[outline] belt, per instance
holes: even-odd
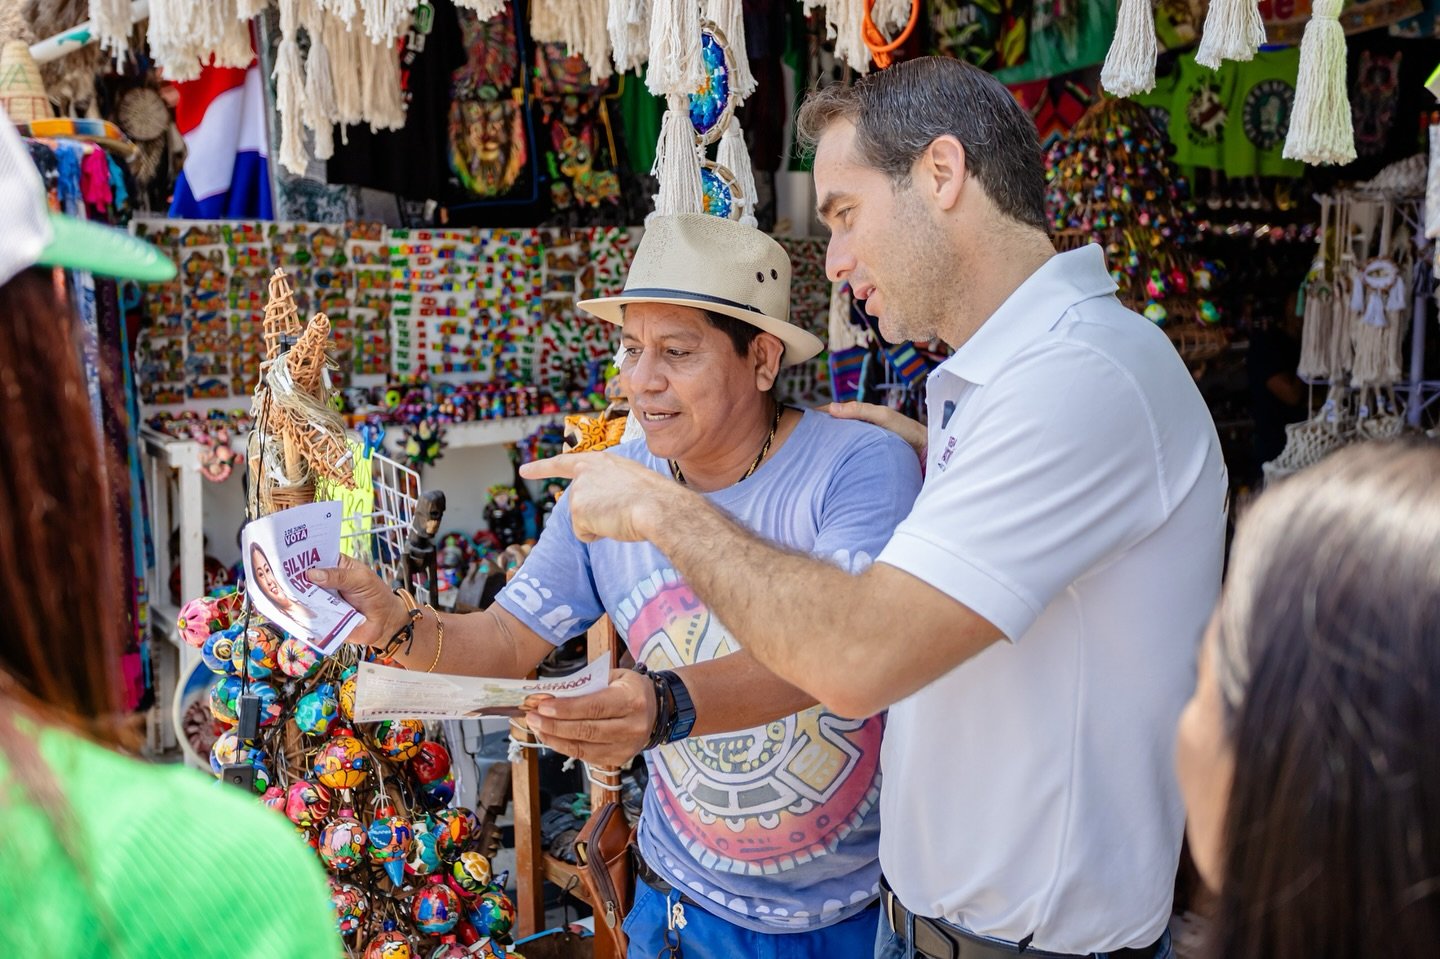
[[[1035,959],[1091,959],[1098,954],[1073,955],[1028,949],[1028,939],[1018,945],[981,937],[948,922],[917,915],[907,910],[882,878],[881,889],[881,902],[886,919],[891,929],[903,937],[910,938],[909,927],[913,921],[913,941],[917,954],[928,959],[1002,959],[1006,957],[1023,956]],[[1149,947],[1123,949],[1103,954],[1110,959],[1151,959],[1162,952],[1167,938],[1163,936]]]
[[[668,897],[672,891],[678,892],[680,903],[696,908],[702,908],[684,893],[674,889],[672,885],[652,869],[644,859],[640,852],[638,844],[632,842],[630,849],[632,863],[636,877],[652,889],[663,896]]]

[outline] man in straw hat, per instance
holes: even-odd
[[[638,832],[640,884],[626,926],[632,956],[650,959],[678,935],[687,959],[776,954],[810,957],[855,956],[871,949],[876,923],[880,719],[843,720],[758,665],[653,545],[582,539],[570,524],[568,497],[562,499],[532,553],[492,607],[479,614],[447,616],[440,641],[434,613],[420,616],[413,645],[397,653],[406,666],[445,673],[517,677],[608,613],[635,659],[651,671],[616,671],[606,691],[580,699],[544,701],[528,721],[543,743],[595,764],[618,765],[644,750],[652,773]],[[714,504],[756,536],[858,573],[885,542],[919,490],[919,465],[901,440],[873,426],[784,407],[774,392],[780,368],[810,359],[823,348],[819,339],[789,321],[790,262],[780,244],[753,228],[699,213],[651,217],[621,295],[582,302],[580,307],[621,328],[623,384],[645,440],[623,443],[614,452],[661,482]],[[344,567],[311,575],[318,584],[337,589],[370,620],[351,640],[382,646],[407,622],[406,606],[367,569]],[[677,904],[684,928],[667,928]]]
[[[884,749],[882,863],[888,884],[878,954],[983,959],[1008,955],[1163,958],[1183,825],[1181,798],[1171,761],[1177,719],[1193,683],[1195,651],[1218,592],[1225,514],[1225,471],[1213,422],[1188,372],[1163,333],[1120,303],[1099,246],[1057,254],[1048,238],[1043,167],[1034,124],[995,78],[958,61],[923,57],[811,95],[796,126],[816,148],[814,170],[820,213],[832,229],[826,265],[833,280],[848,281],[892,341],[942,339],[957,349],[927,380],[927,427],[877,409],[858,411],[901,428],[926,459],[925,488],[875,563],[858,575],[761,541],[698,496],[604,452],[528,464],[524,476],[568,476],[571,527],[584,539],[647,540],[658,547],[757,660],[845,716],[868,716],[890,706]]]

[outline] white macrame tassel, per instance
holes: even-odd
[[[740,213],[739,222],[747,226],[754,227],[758,225],[754,214],[756,202],[756,189],[751,160],[740,124],[732,115],[722,136],[717,153],[717,164],[729,170],[734,179],[737,204]]]
[[[700,54],[700,22],[698,0],[651,0],[651,13],[648,60],[649,68],[646,78],[647,87],[653,95],[689,94],[699,89],[704,79],[703,63]]]
[[[1250,61],[1266,39],[1263,21],[1258,8],[1258,0],[1210,0],[1201,40],[1196,53],[1196,62],[1211,69],[1218,69],[1223,60]]]
[[[862,75],[868,72],[871,64],[871,53],[864,41],[863,27],[864,11],[864,0],[826,0],[825,6],[826,12],[827,38],[834,40],[835,57]],[[807,8],[821,4],[806,4]]]
[[[888,36],[894,36],[908,24],[912,5],[910,0],[876,0],[871,11],[871,19],[878,29]]]
[[[1102,70],[1101,83],[1106,91],[1116,96],[1127,97],[1150,91],[1155,86],[1155,71],[1158,48],[1151,0],[1120,0],[1115,34]]]
[[[276,83],[276,109],[280,116],[280,136],[279,159],[282,167],[295,176],[304,177],[310,158],[304,142],[303,108],[305,97],[305,74],[297,37],[297,0],[280,0],[280,19],[281,39],[272,76]]]
[[[362,87],[365,105],[365,119],[373,131],[402,129],[406,122],[406,106],[402,90],[398,48],[393,44],[376,44],[365,42],[362,37]]]
[[[100,48],[110,53],[118,66],[128,56],[132,24],[132,0],[90,0],[89,12]]]
[[[333,14],[323,13],[322,40],[329,55],[335,107],[334,117],[339,127],[342,142],[348,143],[347,127],[361,123],[364,118],[364,97],[361,73],[362,52],[360,45],[369,43],[359,29],[349,29],[346,23]]]
[[[1283,157],[1315,165],[1349,163],[1356,158],[1352,118],[1346,85],[1346,40],[1338,18],[1344,0],[1315,0],[1312,16],[1304,31],[1295,95]]]
[[[698,154],[686,96],[672,93],[668,98],[669,106],[662,122],[653,174],[658,178],[659,190],[655,197],[655,214],[663,215],[704,212],[704,201]]]
[[[478,19],[483,22],[492,19],[504,9],[507,0],[455,0],[456,6],[470,9],[476,12]]]
[[[248,21],[238,13],[236,0],[217,0],[213,4],[217,23],[210,49],[213,53],[214,66],[242,69],[247,68],[255,58]],[[202,60],[207,58],[202,52]]]
[[[613,75],[611,39],[607,26],[607,0],[570,0],[578,6],[578,34],[567,41],[573,53],[578,53],[589,66],[591,82],[599,84],[604,83]]]
[[[198,79],[200,75],[200,48],[202,5],[193,4],[187,0],[151,0],[147,41],[152,57],[167,81],[182,82]]]
[[[561,4],[565,0],[533,0],[530,9],[530,30],[532,38],[536,43],[563,42],[563,33],[561,25]]]
[[[607,11],[607,28],[612,46],[613,60],[616,71],[626,73],[639,68],[648,59],[648,41],[650,22],[649,0],[609,0]]]
[[[743,5],[742,0],[708,0],[704,17],[717,26],[728,44],[731,55],[731,65],[730,81],[738,102],[742,102],[754,92],[757,82],[750,68],[745,34]]]
[[[1440,124],[1432,124],[1429,128],[1429,156],[1425,202],[1425,225],[1424,235],[1429,239],[1440,237]]]
[[[237,0],[237,11],[240,18],[247,20],[259,15],[270,6],[271,0]]]
[[[322,161],[330,160],[334,153],[334,124],[338,114],[331,59],[323,38],[324,14],[316,8],[310,8],[307,29],[310,39],[310,48],[306,63],[304,123],[312,132],[315,159]]]

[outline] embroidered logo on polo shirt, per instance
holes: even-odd
[[[957,443],[957,439],[952,436],[948,440],[945,448],[938,459],[936,466],[937,470],[943,471],[946,467],[955,450]]]

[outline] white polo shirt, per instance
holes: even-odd
[[[1191,377],[1164,333],[1119,302],[1098,245],[1056,256],[1023,284],[963,347],[931,374],[928,382],[929,446],[925,483],[912,511],[878,558],[944,591],[998,627],[1006,638],[890,709],[883,753],[881,863],[905,907],[1012,943],[1033,936],[1033,949],[1078,954],[1148,945],[1167,927],[1184,815],[1172,762],[1177,716],[1193,688],[1196,650],[1220,588],[1227,480],[1213,421]]]

